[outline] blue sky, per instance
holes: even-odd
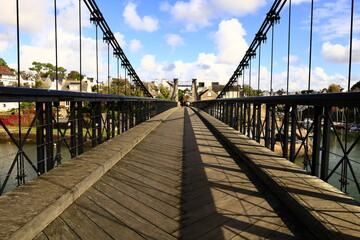
[[[208,85],[212,82],[226,83],[232,74],[265,17],[273,2],[264,0],[237,0],[178,0],[158,1],[134,0],[130,1],[108,0],[98,0],[97,3],[105,18],[130,61],[142,80],[147,81],[178,78],[182,81],[188,81],[195,77]],[[315,0],[314,31],[311,88],[317,90],[335,83],[347,88],[349,30],[350,0]],[[53,1],[45,0],[20,1],[21,20],[21,70],[27,70],[33,61],[48,62],[55,63],[54,44]],[[292,0],[291,62],[290,71],[290,91],[307,89],[309,52],[309,20],[310,0]],[[59,65],[69,70],[79,70],[78,35],[78,0],[58,0]],[[0,0],[2,8],[0,12],[0,57],[4,58],[11,66],[16,68],[15,0]],[[281,11],[281,24],[275,26],[274,84],[273,90],[286,89],[288,5]],[[82,65],[83,73],[90,77],[96,76],[95,64],[95,28],[89,21],[89,13],[84,4],[82,13],[83,31],[82,44],[83,52]],[[357,67],[360,60],[359,13],[359,6],[355,1],[355,9],[352,84],[360,80],[360,71]],[[266,44],[262,45],[260,84],[260,89],[269,90],[270,72],[270,32]],[[105,81],[107,74],[107,46],[100,40],[100,74],[99,81]],[[252,60],[252,87],[257,88],[258,57]],[[111,57],[111,77],[117,77],[116,60]],[[248,69],[245,76],[245,83],[249,82]],[[121,76],[125,73],[122,69]]]

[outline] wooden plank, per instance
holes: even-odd
[[[117,202],[95,189],[91,187],[85,194],[89,199],[95,202],[120,221],[131,228],[135,230],[145,238],[164,240],[174,239],[176,238],[154,225],[153,223],[146,220],[140,216],[136,214],[130,210],[122,206]]]
[[[102,239],[104,240],[109,239],[107,240],[113,239],[107,234],[85,215],[74,205],[72,205],[68,208],[60,216],[64,222],[65,221],[70,228],[82,239]]]
[[[125,194],[132,198],[165,215],[169,217],[170,218],[175,218],[180,215],[179,214],[179,209],[172,206],[168,204],[160,199],[155,195],[151,196],[132,187],[122,182],[111,177],[111,174],[106,174],[101,180],[112,186],[124,194]]]
[[[171,195],[174,196],[179,196],[181,193],[181,191],[167,185],[161,182],[155,180],[143,175],[139,174],[135,172],[130,171],[127,169],[120,167],[117,165],[115,165],[112,169],[130,177],[134,178],[141,182],[143,182],[161,191]]]
[[[42,232],[38,234],[33,240],[48,240],[47,236]]]
[[[109,234],[112,238],[117,239],[121,236],[122,238],[127,239],[140,240],[144,238],[134,230],[127,226],[119,220],[99,206],[92,201],[86,197],[82,196],[75,203],[76,207],[83,213],[87,216],[102,229]]]
[[[63,240],[74,239],[72,240],[80,239],[78,235],[59,217],[58,217],[48,226],[43,230],[43,231],[50,240]]]
[[[149,164],[143,163],[139,163],[134,160],[130,160],[125,162],[120,162],[122,163],[117,166],[128,170],[132,172],[137,173],[157,181],[165,184],[171,187],[175,187],[180,186],[180,181],[179,183],[180,178],[177,174],[179,173],[179,171],[174,174],[165,173],[161,168],[161,166],[158,166],[159,169],[156,169],[156,166],[150,166]],[[161,165],[161,163],[158,164]]]
[[[98,181],[93,187],[109,197],[131,211],[152,223],[159,228],[171,234],[176,231],[179,227],[179,223],[176,221],[153,209],[146,205],[142,203],[142,199],[136,198],[132,198],[126,195],[119,191],[115,188],[102,181]]]
[[[107,174],[112,177],[116,179],[120,180],[124,183],[131,186],[136,189],[145,193],[152,196],[158,196],[158,198],[165,202],[174,207],[179,208],[180,200],[180,198],[174,196],[164,192],[150,185],[149,185],[145,182],[139,181],[136,179],[123,174],[117,171],[110,169]]]

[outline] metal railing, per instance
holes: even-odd
[[[3,149],[12,147],[17,149],[11,153],[6,153],[0,156],[1,165],[0,170],[0,194],[12,189],[41,174],[50,170],[64,161],[64,157],[72,158],[101,143],[120,134],[163,111],[176,106],[177,103],[159,99],[91,93],[46,90],[23,88],[0,87],[0,100],[1,104],[17,103],[19,107],[14,108],[12,114],[0,115],[0,132],[2,140],[6,139],[9,145],[3,145]],[[13,122],[9,121],[8,116],[13,117]],[[22,107],[25,102],[27,107]]]
[[[236,130],[293,162],[298,161],[301,155],[302,166],[313,175],[331,183],[345,192],[349,192],[353,196],[358,197],[360,193],[359,181],[360,177],[360,120],[359,112],[360,102],[360,92],[349,92],[343,93],[314,94],[261,97],[254,97],[230,99],[220,99],[196,102],[194,106],[199,108],[232,127]]]

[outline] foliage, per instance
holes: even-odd
[[[263,94],[261,90],[255,90],[250,86],[246,84],[244,86],[243,84],[243,89],[245,96],[262,96]]]
[[[33,67],[30,67],[29,70],[34,71],[41,77],[54,76],[56,75],[56,66],[50,63],[46,63],[36,62],[36,61],[32,63]],[[66,69],[62,67],[58,67],[57,69],[58,73],[58,76],[63,77],[67,76],[66,75]]]
[[[7,63],[3,58],[0,58],[0,66],[6,67],[7,68],[12,72],[14,73],[15,71],[15,69],[10,68]]]
[[[41,80],[36,80],[35,82],[35,86],[34,84],[33,88],[42,89],[48,89],[48,86]]]
[[[145,96],[144,92],[139,88],[137,88],[133,91],[132,91],[131,95],[134,96],[141,97],[145,97]]]
[[[179,89],[178,92],[178,99],[179,101],[183,101],[186,100],[186,94],[190,92],[190,91],[187,87],[185,90]]]
[[[31,102],[23,102],[20,104],[20,108],[22,111],[23,112],[27,110],[34,110],[35,108],[35,103]]]
[[[69,71],[71,72],[69,73],[67,78],[70,79],[76,80],[80,80],[80,73],[74,70],[71,70],[73,71]],[[81,75],[81,79],[85,78],[84,77],[84,75]]]
[[[351,91],[360,91],[360,81],[358,81],[358,82],[354,84],[351,88]]]
[[[171,97],[170,93],[171,95],[171,93],[170,89],[166,88],[168,87],[160,86],[160,91],[161,95],[160,95],[156,98],[165,99],[169,100]]]
[[[329,84],[328,91],[329,92],[340,92],[344,89],[340,87],[342,86],[335,84],[331,84],[330,86]]]

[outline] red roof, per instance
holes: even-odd
[[[11,73],[10,69],[5,66],[0,66],[0,72],[4,72]]]

